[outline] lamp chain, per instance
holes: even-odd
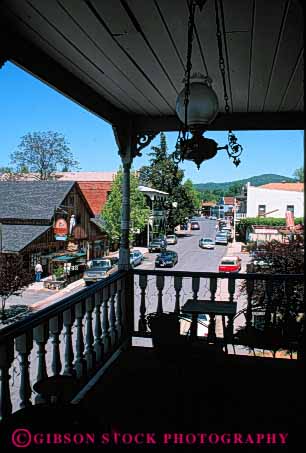
[[[229,113],[230,109],[228,101],[229,99],[227,92],[226,84],[225,69],[225,64],[223,56],[222,42],[222,38],[220,28],[219,14],[218,5],[218,0],[215,0],[216,23],[216,27],[217,31],[216,35],[217,37],[219,56],[219,66],[222,77],[225,105],[225,113]]]
[[[185,121],[183,134],[184,138],[186,133],[188,129],[188,108],[190,93],[190,76],[192,67],[192,63],[191,59],[192,55],[192,49],[194,30],[194,20],[196,3],[192,0],[189,3],[189,14],[188,27],[187,54],[185,74],[185,95],[184,99],[185,113]]]

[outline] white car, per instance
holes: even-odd
[[[197,323],[197,336],[200,337],[207,337],[208,335],[208,331],[209,319],[210,319],[209,315],[203,314],[198,314]],[[189,315],[185,313],[181,319],[180,320],[180,334],[183,335],[190,335],[191,323],[191,315]]]
[[[177,237],[174,233],[173,235],[168,235],[166,236],[166,240],[168,245],[173,245],[177,244]]]
[[[209,238],[201,238],[199,241],[199,247],[203,248],[204,249],[214,249],[215,247],[215,241],[213,239]]]

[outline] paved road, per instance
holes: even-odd
[[[172,269],[175,270],[183,271],[214,272],[218,272],[218,266],[221,259],[226,253],[227,247],[223,245],[216,245],[214,250],[201,249],[198,244],[201,237],[208,237],[214,239],[216,231],[216,221],[205,219],[199,216],[198,220],[200,226],[200,230],[194,230],[188,231],[184,234],[180,233],[177,245],[169,245],[167,249],[176,251],[178,254],[178,264]],[[147,254],[146,258],[142,265],[137,267],[139,269],[156,269],[154,264],[157,253]]]

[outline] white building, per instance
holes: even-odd
[[[304,183],[292,183],[284,182],[282,183],[271,183],[256,187],[250,185],[250,183],[247,184],[247,208],[246,217],[255,217],[264,216],[268,218],[271,217],[284,218],[286,211],[292,211],[295,218],[296,217],[304,217]]]

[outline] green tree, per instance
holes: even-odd
[[[173,154],[169,154],[165,135],[162,131],[160,135],[160,147],[152,147],[152,152],[148,155],[151,157],[149,166],[144,166],[139,170],[142,184],[149,186],[155,189],[167,192],[169,194],[165,203],[165,207],[167,211],[167,231],[171,233],[178,224],[184,223],[186,218],[193,214],[197,208],[194,203],[193,198],[188,190],[189,182],[187,188],[183,185],[184,171],[179,169],[173,157]]]
[[[238,182],[231,184],[229,188],[225,191],[225,196],[231,196],[233,197],[237,195],[241,194],[242,184]]]
[[[47,180],[54,177],[55,172],[64,167],[70,170],[78,168],[78,162],[74,158],[65,137],[61,133],[50,131],[45,132],[38,132],[28,133],[22,137],[18,149],[11,154],[11,164],[15,166],[14,171],[18,173],[30,172],[35,174],[36,178],[40,180]]]
[[[22,257],[14,254],[4,253],[0,253],[0,290],[1,306],[0,317],[3,318],[5,317],[5,308],[7,300],[10,296],[15,295],[20,295],[27,285],[33,282],[33,275],[25,269]]]
[[[194,207],[197,210],[201,209],[202,196],[200,192],[195,188],[191,180],[189,179],[187,179],[183,185],[187,193],[191,199]]]
[[[298,182],[304,182],[304,166],[303,166],[299,168],[294,171],[293,175]]]
[[[122,200],[122,192],[123,172],[121,166],[112,184],[111,191],[107,201],[102,211],[101,215],[104,225],[105,230],[108,234],[112,242],[116,242],[119,241],[121,233],[121,222]],[[143,230],[147,225],[150,213],[150,210],[147,206],[145,197],[142,192],[139,191],[139,178],[136,173],[131,172],[130,183],[130,201],[131,205],[130,214],[130,240],[133,240],[137,231]]]

